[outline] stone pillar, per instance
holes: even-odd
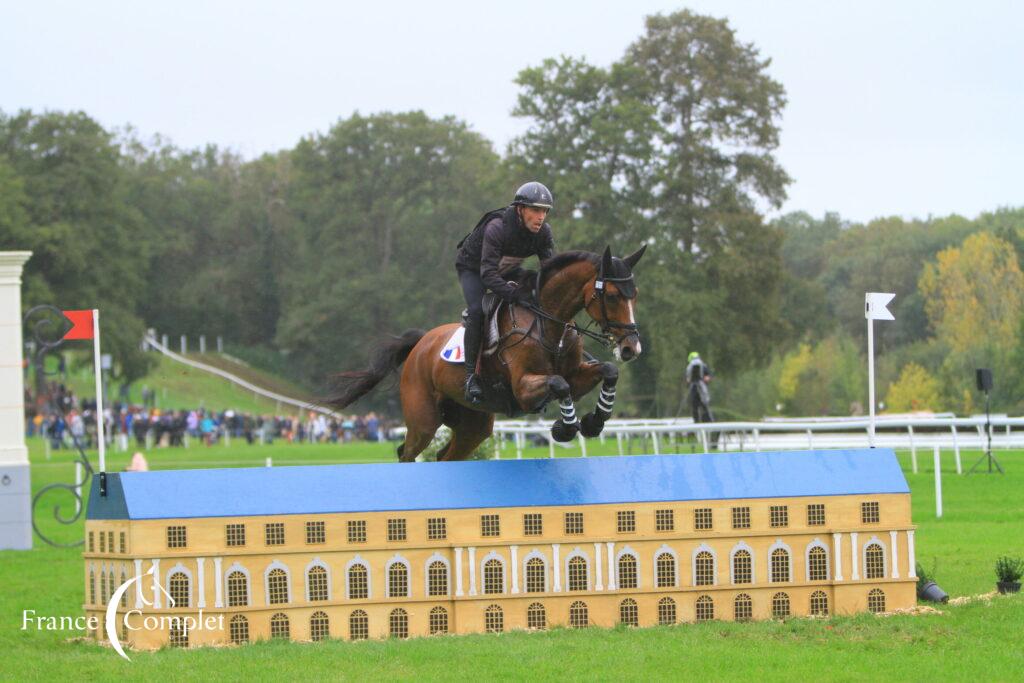
[[[222,557],[215,557],[214,560],[215,597],[214,608],[223,608],[223,589],[222,566]]]
[[[475,559],[476,549],[475,547],[468,547],[469,571],[469,595],[474,596],[477,594],[476,583]]]
[[[617,567],[614,558],[614,542],[607,542],[608,577],[608,590],[613,591],[617,589]]]
[[[200,557],[196,559],[197,565],[197,608],[206,608],[205,593],[205,571],[204,567],[205,561],[205,557]]]
[[[560,554],[559,552],[560,548],[560,544],[552,544],[553,556],[553,568],[554,586],[553,588],[554,592],[561,592]]]
[[[21,277],[23,265],[31,255],[31,251],[0,252],[0,549],[29,550],[32,546],[30,468],[24,437],[25,427],[23,369],[23,352],[21,297]]]
[[[841,545],[841,533],[837,532],[833,533],[834,549],[834,581],[843,581],[842,568]]]
[[[915,530],[907,530],[908,552],[908,578],[917,578],[916,571],[916,561],[914,539]]]
[[[891,575],[894,580],[900,578],[898,567],[897,533],[896,531],[890,531],[891,561],[892,572]]]
[[[510,545],[511,567],[511,593],[515,594],[519,594],[518,571],[518,545]]]
[[[455,561],[456,597],[461,597],[464,595],[463,588],[462,557],[463,549],[462,547],[455,547]]]
[[[135,571],[135,576],[137,580],[135,584],[136,594],[135,609],[142,609],[144,605],[142,578],[142,559],[134,559]]]
[[[851,580],[859,580],[860,578],[858,568],[858,547],[857,542],[858,532],[850,532],[851,542],[851,551],[852,555],[851,560]]]
[[[162,609],[160,583],[161,585],[160,568],[160,559],[152,559],[153,572],[152,577],[153,605],[154,609]]]
[[[594,590],[599,591],[603,590],[602,561],[601,543],[596,542],[594,543],[595,553],[596,581],[595,580]]]

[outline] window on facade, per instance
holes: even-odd
[[[387,519],[387,541],[405,541],[407,537],[406,530],[406,520],[403,518]]]
[[[95,552],[94,537],[94,531],[90,531],[88,534],[88,552]]]
[[[864,524],[875,523],[879,523],[880,519],[880,514],[879,503],[875,501],[876,502],[864,502],[861,504],[862,514],[862,521]]]
[[[175,572],[170,576],[168,593],[173,600],[175,607],[190,607],[189,600],[189,579],[187,575],[182,572]]]
[[[664,597],[658,601],[658,621],[659,625],[671,625],[676,623],[676,603],[671,597]]]
[[[714,606],[713,599],[707,595],[699,596],[696,602],[696,622],[714,620]]]
[[[819,546],[812,547],[808,554],[808,563],[809,579],[812,581],[828,580],[827,555],[826,550]]]
[[[547,628],[545,607],[540,603],[531,603],[527,610],[527,624],[528,628],[542,630]]]
[[[187,648],[189,645],[187,628],[182,617],[172,617],[170,621],[169,636],[169,646],[176,647]]]
[[[750,528],[750,509],[747,505],[740,507],[732,507],[732,527],[735,529],[745,529]]]
[[[789,554],[784,548],[778,548],[771,552],[770,565],[770,582],[788,582],[790,579],[790,559]]]
[[[108,586],[109,592],[108,599],[112,596],[116,588],[115,577],[113,570],[111,569],[108,573]]]
[[[234,571],[229,574],[227,578],[228,596],[228,606],[244,606],[248,605],[248,580],[245,574],[239,571]]]
[[[368,627],[368,616],[366,612],[362,610],[356,610],[351,613],[349,620],[349,628],[350,640],[357,640],[368,639],[369,632]]]
[[[448,614],[445,608],[440,606],[436,606],[429,611],[429,634],[431,635],[448,633]]]
[[[544,560],[538,557],[534,557],[527,561],[526,566],[526,593],[537,593],[546,591],[546,568]]]
[[[788,527],[788,506],[782,505],[770,506],[770,527]]]
[[[397,608],[392,610],[389,616],[389,636],[393,638],[407,638],[409,634],[408,625],[408,613],[403,609]]]
[[[265,526],[265,544],[269,546],[278,545],[282,545],[285,543],[284,524],[282,523],[267,523]]]
[[[329,637],[329,619],[327,614],[322,611],[317,611],[312,614],[310,618],[310,637],[312,641],[320,641]]]
[[[656,559],[656,587],[674,587],[676,584],[676,579],[675,558],[670,554],[666,552],[659,555]]]
[[[733,582],[737,584],[744,584],[752,582],[752,562],[750,552],[742,549],[735,552],[733,556]]]
[[[710,530],[713,528],[712,521],[712,512],[711,508],[699,508],[694,510],[694,528],[697,530]]]
[[[122,555],[126,553],[126,532],[121,531],[123,532],[119,532],[119,551]]]
[[[270,623],[270,632],[272,638],[282,638],[286,639],[290,638],[290,622],[287,615],[279,612],[274,614],[271,618]]]
[[[744,621],[752,618],[752,600],[749,594],[741,593],[734,598],[734,617],[736,621]]]
[[[268,604],[280,604],[288,602],[288,578],[287,574],[283,569],[275,568],[269,572],[267,581],[268,591]]]
[[[105,532],[101,531],[99,533],[99,541],[100,553],[106,553],[106,537]],[[168,528],[168,541],[169,547],[174,547],[170,545],[170,528]]]
[[[587,561],[582,557],[577,556],[570,559],[568,563],[568,587],[569,591],[584,591],[588,589],[587,570]]]
[[[782,592],[778,592],[772,598],[772,618],[784,618],[790,616],[790,600],[788,594]]]
[[[428,596],[446,596],[448,593],[448,572],[447,567],[444,562],[438,560],[431,563],[428,568]]]
[[[481,515],[481,536],[488,537],[496,537],[500,535],[500,519],[498,514],[487,514],[485,515]]]
[[[886,608],[885,593],[880,589],[872,589],[868,595],[868,608],[870,612],[877,613],[885,612]]]
[[[348,577],[349,599],[363,599],[368,598],[369,594],[368,572],[366,567],[361,564],[353,564],[348,571]]]
[[[823,526],[825,523],[825,508],[824,504],[809,504],[807,507],[807,522],[808,526]]]
[[[493,604],[485,608],[485,628],[487,633],[501,633],[504,629],[503,609],[498,605]]]
[[[638,570],[636,557],[631,554],[622,554],[618,561],[618,570],[619,588],[638,588]]]
[[[238,546],[245,546],[246,542],[245,529],[245,524],[226,524],[226,544],[231,547]]]
[[[388,597],[408,597],[408,570],[405,564],[401,562],[395,562],[388,568]]]
[[[819,590],[812,593],[810,597],[810,614],[816,616],[827,616],[829,613],[827,596],[825,592]]]
[[[447,536],[446,527],[446,518],[439,517],[437,518],[428,518],[428,540],[445,540]]]
[[[100,600],[101,604],[105,604],[107,601],[107,579],[106,572],[100,570]]]
[[[536,536],[541,535],[543,531],[542,514],[538,513],[528,513],[523,516],[524,531],[524,535],[529,536]]]
[[[674,531],[674,511],[671,509],[660,509],[655,511],[655,530],[659,532]]]
[[[247,618],[242,615],[235,615],[229,622],[230,641],[234,644],[240,644],[247,643],[249,639],[249,624]]]
[[[884,578],[885,572],[884,551],[880,545],[873,543],[868,545],[865,551],[865,578],[872,579]]]
[[[89,604],[96,604],[96,583],[95,572],[92,570],[90,570],[89,575]]]
[[[186,531],[185,526],[167,526],[167,544],[168,548],[182,548],[186,547]],[[112,543],[111,545],[111,551],[113,551]],[[103,537],[101,536],[101,542]]]
[[[564,531],[566,535],[579,535],[584,533],[583,520],[583,513],[579,512],[566,512],[564,519]]]
[[[491,559],[484,563],[484,594],[499,594],[504,592],[504,578],[503,563],[497,559]]]
[[[108,548],[110,553],[115,553],[114,544],[114,531],[108,531],[107,534],[108,544]]]
[[[325,601],[329,598],[327,570],[321,566],[315,566],[310,568],[307,574],[307,584],[309,599],[311,601]]]
[[[589,626],[589,617],[587,604],[582,601],[575,601],[570,605],[569,612],[569,626],[575,628],[584,628]]]
[[[128,594],[129,590],[122,593],[120,604],[122,608],[127,608],[128,604]],[[122,568],[121,577],[121,585],[127,582],[127,577],[126,573]]]
[[[635,511],[617,511],[617,531],[620,533],[632,533],[636,531],[636,515]]]
[[[306,544],[322,544],[326,542],[325,521],[311,521],[305,523],[306,535]]]
[[[706,551],[700,551],[695,558],[695,585],[699,586],[706,585],[714,585],[714,559],[711,553]]]
[[[351,520],[347,522],[347,537],[349,543],[363,543],[367,541],[366,520]]]
[[[628,597],[620,603],[619,612],[620,610],[620,623],[627,626],[639,626],[638,613],[638,607],[636,601]]]

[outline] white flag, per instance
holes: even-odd
[[[892,293],[866,293],[865,298],[865,318],[871,320],[893,320],[895,319],[891,312],[886,307],[891,300],[896,296]]]

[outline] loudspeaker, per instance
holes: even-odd
[[[984,392],[990,392],[993,387],[993,379],[991,369],[980,368],[976,370],[976,381],[978,390]]]

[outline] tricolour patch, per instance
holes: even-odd
[[[455,331],[440,352],[441,359],[451,363],[465,363],[464,340],[465,329],[460,326]]]

